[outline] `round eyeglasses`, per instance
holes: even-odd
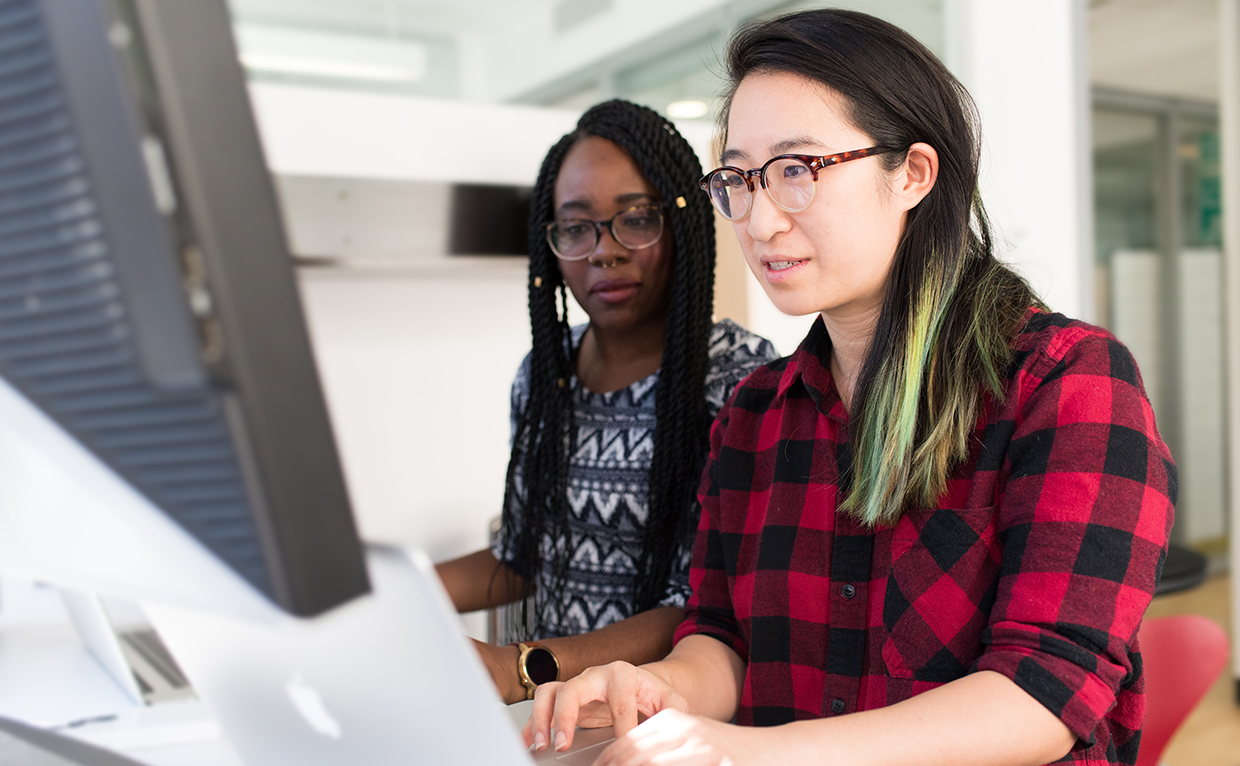
[[[729,166],[721,167],[711,171],[700,180],[700,185],[722,216],[731,221],[741,220],[750,213],[755,189],[753,180],[756,176],[774,204],[786,212],[793,213],[802,211],[809,207],[814,198],[819,171],[827,167],[850,161],[894,151],[891,147],[872,147],[823,156],[792,154],[783,154],[770,159],[760,168],[745,170]]]
[[[614,240],[628,250],[636,250],[651,246],[659,241],[663,232],[664,222],[663,210],[664,204],[639,205],[628,208],[605,220],[599,221],[587,219],[567,219],[546,224],[546,238],[554,254],[562,260],[580,260],[588,257],[594,252],[605,228],[609,229]]]

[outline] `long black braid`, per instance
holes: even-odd
[[[568,385],[576,362],[567,315],[567,292],[556,259],[545,238],[545,224],[554,218],[554,187],[565,155],[582,137],[595,136],[610,140],[627,152],[667,206],[668,225],[674,238],[673,273],[662,360],[656,394],[656,425],[648,493],[649,513],[633,588],[632,614],[654,607],[664,595],[679,542],[696,521],[691,512],[707,449],[709,415],[704,399],[713,294],[715,251],[713,211],[697,184],[703,170],[693,150],[672,124],[652,110],[619,99],[591,107],[580,119],[575,131],[563,137],[546,155],[532,194],[529,233],[530,254],[529,301],[532,337],[529,399],[517,426],[507,477],[504,510],[520,502],[522,521],[518,530],[506,522],[502,528],[504,549],[515,551],[521,573],[533,584],[550,554],[555,588],[543,597],[551,600],[558,621],[564,623],[565,602],[560,597],[569,566],[567,478],[568,457],[575,444],[572,388]],[[545,631],[542,610],[535,610],[534,634]],[[544,540],[555,541],[559,549],[544,551]],[[523,615],[516,630],[529,626],[528,615]]]

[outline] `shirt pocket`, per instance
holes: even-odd
[[[883,622],[888,634],[881,653],[890,676],[943,684],[964,676],[981,653],[981,636],[995,600],[1001,555],[995,530],[997,506],[976,509],[925,509],[906,512],[892,533],[891,558],[884,599]]]

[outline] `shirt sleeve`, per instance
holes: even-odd
[[[514,491],[508,506],[502,509],[500,533],[492,540],[491,551],[497,560],[518,574],[525,576],[524,566],[517,559],[515,544],[521,529],[524,500],[524,483],[519,466],[513,473]],[[527,355],[520,366],[512,384],[510,399],[510,448],[514,445],[520,420],[528,401],[530,369],[530,357]]]
[[[1165,554],[1176,492],[1176,468],[1156,429],[1152,411],[1131,354],[1117,340],[1090,328],[1067,328],[1021,370],[1009,395],[1019,397],[1005,467],[1008,477],[999,505],[998,530],[1003,553],[995,603],[982,639],[986,648],[975,669],[1001,672],[1059,717],[1078,738],[1078,748],[1093,744],[1095,728],[1115,704],[1119,690],[1134,684],[1140,667],[1134,637],[1154,590]]]
[[[725,405],[712,426],[711,435],[711,449],[698,494],[701,512],[693,550],[689,575],[691,594],[686,604],[686,618],[674,634],[674,644],[689,635],[698,634],[709,635],[728,646],[747,662],[748,648],[735,617],[723,551],[719,513],[718,457],[728,423],[729,405]]]

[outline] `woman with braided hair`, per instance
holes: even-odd
[[[476,645],[507,702],[530,698],[537,683],[572,677],[586,667],[621,659],[637,663],[658,660],[668,652],[689,591],[688,559],[697,518],[695,490],[706,458],[709,425],[735,385],[753,369],[775,357],[771,344],[729,321],[711,323],[715,250],[713,212],[696,186],[702,170],[694,152],[674,126],[651,109],[616,99],[593,107],[546,155],[531,199],[529,301],[533,344],[512,385],[513,442],[500,535],[493,547],[439,565],[438,570],[458,610],[471,611],[533,597],[532,612],[514,608],[517,637],[541,639],[502,646]],[[587,325],[570,327],[567,320],[568,291],[590,317]]]

